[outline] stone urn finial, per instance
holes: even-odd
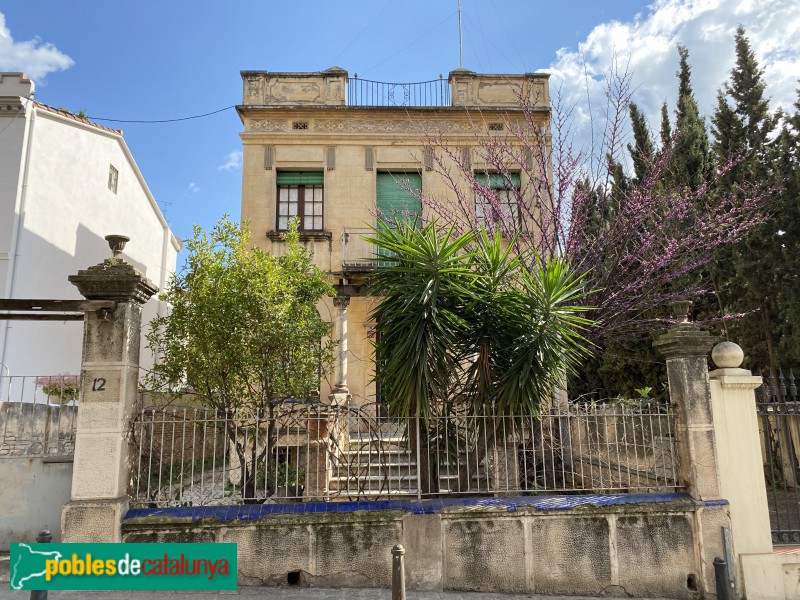
[[[689,311],[693,303],[687,300],[681,300],[670,303],[670,307],[674,317],[678,320],[679,323],[689,323]]]
[[[121,254],[130,238],[127,236],[116,234],[112,234],[105,236],[105,241],[107,241],[112,252],[112,258],[118,262],[122,262]]]

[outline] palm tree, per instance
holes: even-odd
[[[411,435],[412,450],[436,437],[438,431],[430,426],[434,415],[449,414],[454,404],[468,418],[487,414],[508,417],[538,415],[541,406],[587,353],[589,345],[580,332],[591,323],[580,315],[588,309],[579,304],[585,295],[580,279],[561,258],[542,259],[535,255],[520,257],[513,254],[516,239],[507,244],[499,233],[491,238],[483,231],[455,235],[453,228],[439,229],[435,220],[420,228],[416,222],[380,223],[372,240],[381,255],[392,257],[373,274],[370,291],[381,299],[373,312],[379,334],[376,351],[383,363],[377,376],[386,397],[390,416],[419,418],[424,425]],[[480,463],[497,436],[496,419],[473,419],[485,430],[478,432],[482,442],[471,449],[475,452],[474,467]],[[425,452],[420,454],[420,472],[424,494],[438,491],[437,461],[430,460]],[[472,473],[467,468],[460,472],[459,491],[467,490]]]

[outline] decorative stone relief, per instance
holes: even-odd
[[[249,123],[249,131],[280,132],[287,131],[287,123],[285,120],[267,119],[252,119]]]
[[[478,103],[491,106],[516,105],[518,102],[518,95],[520,91],[519,85],[511,84],[507,82],[497,81],[490,81],[488,82],[481,82],[478,87]]]
[[[275,79],[267,86],[267,92],[266,103],[322,103],[322,90],[319,82],[297,81],[288,81]]]
[[[315,130],[322,132],[359,133],[405,133],[418,134],[426,132],[458,133],[475,133],[483,131],[483,126],[477,123],[459,122],[429,119],[414,121],[398,121],[386,119],[318,119],[315,123]]]
[[[327,100],[330,102],[339,102],[344,103],[344,87],[342,79],[327,79]]]
[[[247,93],[248,103],[261,103],[263,100],[263,80],[259,77],[249,77],[247,80]]]
[[[546,96],[546,91],[544,82],[533,82],[531,85],[531,91],[530,95],[531,101],[534,106],[547,108],[548,104]]]

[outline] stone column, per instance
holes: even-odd
[[[695,523],[695,541],[700,563],[700,592],[715,597],[715,581],[713,561],[716,556],[725,556],[721,527],[731,527],[727,503],[720,495],[720,478],[707,364],[707,355],[718,339],[690,322],[686,316],[692,302],[678,302],[673,305],[674,314],[682,320],[654,342],[654,347],[666,357],[670,399],[675,414],[676,444],[679,476],[688,493],[696,500]]]
[[[336,330],[339,343],[336,376],[336,382],[332,394],[349,393],[347,385],[347,364],[348,342],[347,319],[347,311],[350,301],[350,296],[338,295],[332,299],[337,312]]]
[[[62,539],[66,542],[121,542],[120,524],[128,506],[129,461],[127,432],[138,394],[139,354],[142,305],[157,291],[157,287],[133,267],[117,257],[122,248],[113,246],[115,257],[68,277],[86,299],[116,301],[116,308],[85,313],[81,387],[77,423],[71,501],[65,505],[62,514]]]
[[[336,417],[331,441],[333,445],[332,451],[336,452],[347,449],[349,445],[349,426],[347,409],[352,397],[349,391],[347,383],[348,353],[348,336],[347,309],[350,303],[350,296],[338,295],[332,299],[337,310],[336,321],[336,328],[337,338],[339,342],[336,369],[336,382],[328,401],[332,406],[337,408]],[[325,465],[329,464],[326,456]],[[320,457],[317,464],[324,459]],[[328,447],[331,443],[326,443]]]

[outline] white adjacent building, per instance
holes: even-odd
[[[163,290],[175,270],[180,241],[173,235],[119,131],[110,129],[34,101],[34,83],[21,73],[0,73],[0,299],[81,299],[77,290],[66,277],[111,256],[105,235],[122,234],[131,237],[123,256]],[[79,374],[81,358],[82,322],[0,320],[0,376]],[[166,310],[164,303],[153,297],[144,308],[143,323]],[[154,359],[143,346],[142,367],[147,368]]]

